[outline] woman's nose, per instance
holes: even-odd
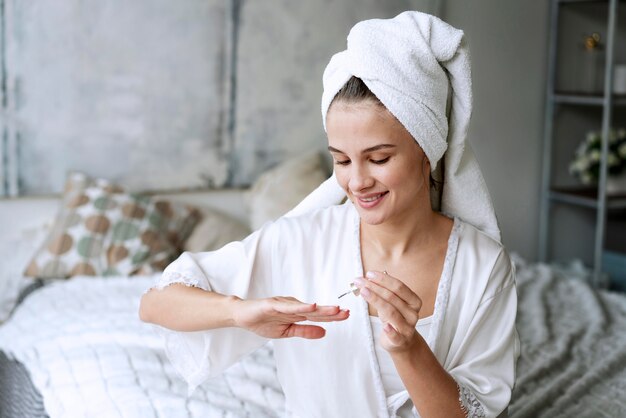
[[[364,167],[357,164],[352,164],[350,172],[350,176],[348,184],[349,189],[353,192],[357,192],[369,188],[374,185],[375,181],[370,172]]]

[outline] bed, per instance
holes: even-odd
[[[28,280],[21,276],[21,270],[34,244],[44,232],[35,232],[32,225],[10,239],[3,237],[0,249],[7,260],[1,271],[4,282],[19,283],[5,292],[2,301],[5,321],[0,328],[0,418],[41,417],[279,417],[283,412],[284,397],[277,378],[270,344],[243,359],[218,378],[207,381],[191,395],[166,359],[156,328],[137,319],[139,298],[158,276],[158,272],[145,275],[96,277],[78,275],[68,280]],[[626,295],[592,289],[585,283],[589,273],[579,263],[563,266],[530,263],[512,252],[516,267],[519,299],[518,329],[522,346],[513,398],[509,408],[509,417],[626,417],[626,352],[622,348],[626,340]],[[236,205],[241,216],[241,191],[232,191],[219,197],[203,196],[202,201],[225,207]],[[40,206],[52,207],[53,203],[34,202]]]
[[[521,354],[517,367],[516,384],[509,410],[510,417],[626,417],[626,352],[623,348],[626,342],[626,295],[622,293],[595,290],[586,283],[592,274],[576,261],[567,266],[553,266],[527,262],[515,255],[519,303],[517,327],[521,342]]]
[[[0,401],[0,417],[157,417],[213,417],[273,417],[282,414],[284,398],[277,380],[270,347],[264,347],[228,370],[222,377],[209,381],[188,397],[186,385],[177,375],[165,357],[160,337],[154,326],[138,321],[139,298],[160,273],[98,277],[77,275],[65,280],[24,277],[24,269],[51,229],[60,198],[29,198],[4,201],[0,206],[1,225],[4,232],[0,241],[0,251],[5,261],[0,267]],[[231,189],[206,192],[182,192],[154,197],[199,208],[213,216],[220,215],[212,223],[197,228],[221,229],[233,237],[248,232],[232,227],[247,221],[245,190]],[[220,246],[219,239],[210,245]]]

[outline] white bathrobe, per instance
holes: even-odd
[[[346,291],[354,278],[363,276],[360,247],[359,216],[351,202],[291,218],[282,218],[265,226],[242,241],[230,243],[218,251],[199,253],[184,253],[166,269],[156,288],[177,282],[244,298],[261,298],[271,296],[292,296],[304,302],[340,306],[351,311],[350,317],[345,321],[321,324],[327,331],[324,338],[316,340],[294,338],[274,340],[275,356],[279,378],[285,394],[287,414],[294,417],[395,417],[397,409],[410,399],[407,390],[386,399],[380,375],[366,302],[361,298],[350,294],[338,301],[337,296]],[[436,299],[430,334],[426,339],[438,360],[459,384],[461,397],[471,416],[495,417],[508,407],[515,376],[515,363],[520,351],[515,325],[517,303],[514,266],[503,246],[473,226],[455,217]],[[190,392],[209,377],[217,375],[244,355],[264,345],[268,340],[245,330],[230,328],[196,332],[178,332],[160,328],[165,338],[167,354],[174,366],[189,385]]]

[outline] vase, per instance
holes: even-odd
[[[580,61],[574,70],[578,72],[578,89],[581,93],[590,94],[599,94],[603,92],[604,88],[604,70],[605,60],[604,45],[601,41],[601,35],[597,32],[584,37],[583,49],[580,57]]]
[[[617,176],[607,176],[606,189],[607,194],[626,194],[626,172],[625,172]]]

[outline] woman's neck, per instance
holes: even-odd
[[[408,253],[424,248],[428,248],[439,236],[438,232],[441,226],[441,215],[429,208],[425,208],[417,213],[406,214],[397,220],[390,220],[384,223],[377,225],[371,225],[361,222],[360,228],[362,244],[366,242],[370,249],[376,252],[380,257],[392,260],[396,260],[401,258]]]

